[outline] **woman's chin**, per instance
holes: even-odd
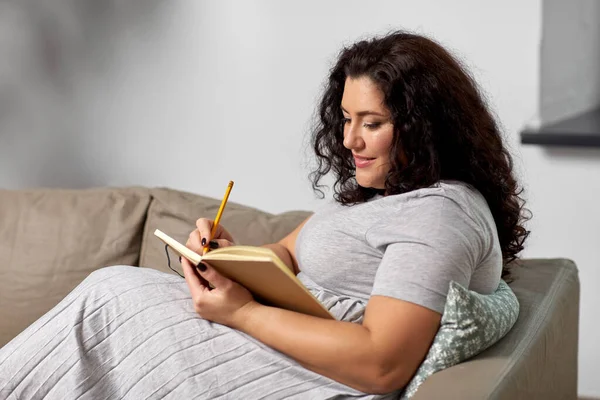
[[[368,179],[356,179],[358,185],[364,188],[373,189],[385,189],[384,185],[380,184],[374,180]]]

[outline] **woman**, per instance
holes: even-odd
[[[523,201],[512,173],[511,161],[494,120],[471,79],[454,58],[433,41],[410,33],[397,32],[344,48],[331,72],[320,107],[320,120],[314,134],[314,148],[319,164],[313,175],[313,186],[318,191],[320,178],[332,171],[335,177],[334,199],[279,242],[269,245],[338,319],[325,320],[262,305],[244,288],[222,276],[205,263],[196,268],[183,258],[182,263],[188,292],[179,278],[154,271],[127,267],[111,267],[93,273],[61,303],[0,351],[0,399],[11,394],[27,398],[45,395],[49,398],[138,398],[142,397],[201,398],[349,398],[380,399],[397,397],[424,358],[440,324],[450,280],[481,293],[492,293],[522,247],[527,234],[522,224]],[[186,245],[198,252],[210,243],[223,247],[234,243],[231,235],[220,225],[214,238],[210,236],[212,221],[200,218]]]

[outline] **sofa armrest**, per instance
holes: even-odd
[[[577,269],[572,261],[563,259],[545,260],[523,260],[523,265],[515,268],[515,279],[511,286],[520,301],[521,309],[518,321],[506,337],[486,351],[470,360],[434,374],[423,383],[413,398],[417,400],[442,398],[479,399],[577,399],[577,373],[579,298],[579,283]]]

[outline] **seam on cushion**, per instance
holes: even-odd
[[[140,256],[138,260],[138,267],[142,267],[145,262],[147,250],[146,240],[148,232],[149,226],[149,220],[151,215],[151,211],[155,208],[156,199],[150,190],[149,192],[150,198],[150,204],[146,211],[145,217],[144,226],[142,233],[140,252]]]
[[[26,217],[23,217],[23,214],[30,212],[30,209],[21,206],[17,200],[17,205],[19,212],[19,216],[16,222],[16,233],[13,235],[11,235],[12,242],[11,242],[9,250],[8,265],[9,274],[16,276],[19,271],[15,271],[11,270],[15,265],[13,262],[16,257],[16,253],[14,249],[16,248],[17,238],[20,236],[22,227],[20,221],[26,220]]]
[[[496,396],[499,389],[499,384],[513,368],[518,360],[519,362],[525,350],[529,348],[535,337],[537,337],[543,324],[550,316],[548,312],[551,306],[555,304],[555,295],[557,292],[567,273],[565,268],[561,267],[561,271],[555,278],[549,291],[545,301],[539,307],[543,308],[543,312],[539,312],[536,320],[531,322],[529,325],[535,327],[535,331],[524,338],[514,352],[515,357],[511,357],[512,359],[510,363],[506,365],[498,375],[492,391],[490,391],[490,397]]]
[[[120,195],[124,196],[126,202],[131,192],[129,191],[133,189],[133,194],[135,195],[140,194],[140,200],[142,195],[147,195],[148,202],[141,217],[141,221],[140,225],[142,229],[140,233],[135,234],[131,239],[135,241],[138,236],[139,238],[139,248],[136,255],[136,260],[130,265],[135,267],[140,261],[140,256],[143,243],[144,231],[144,227],[141,225],[145,225],[148,213],[152,198],[148,189],[142,188],[136,186],[134,187],[130,187],[122,188],[125,190],[119,192]],[[139,232],[139,228],[136,230]]]

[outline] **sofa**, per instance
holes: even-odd
[[[0,347],[55,305],[92,271],[105,266],[122,264],[155,269],[169,273],[164,245],[152,233],[158,228],[184,243],[198,217],[215,217],[221,200],[165,188],[123,187],[64,190],[54,189],[0,190]],[[520,315],[513,329],[497,344],[467,361],[432,375],[419,389],[414,399],[576,399],[577,384],[579,285],[577,268],[572,261],[565,259],[526,259],[515,266],[511,286],[520,301]],[[305,211],[291,211],[275,215],[236,203],[233,195],[222,217],[222,222],[240,244],[259,245],[280,240],[311,213]]]

